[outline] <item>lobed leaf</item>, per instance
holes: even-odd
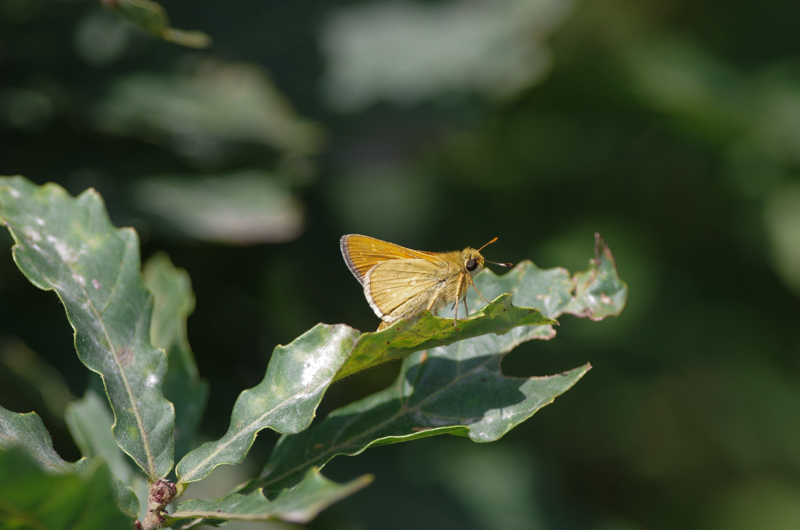
[[[64,473],[77,472],[85,466],[85,461],[77,464],[69,463],[63,460],[54,449],[51,437],[40,417],[35,412],[25,413],[15,413],[0,406],[0,449],[6,451],[16,447],[23,448],[33,457],[41,469],[50,472],[57,472]]]
[[[143,272],[144,284],[154,295],[154,306],[150,334],[153,345],[164,349],[167,355],[168,367],[163,386],[165,397],[174,405],[176,421],[174,430],[175,450],[175,458],[180,459],[193,447],[195,436],[206,407],[209,389],[207,381],[200,378],[192,350],[189,346],[186,329],[186,321],[194,309],[194,298],[188,273],[184,270],[175,268],[165,253],[158,253],[151,257],[145,264]]]
[[[139,515],[139,501],[131,485],[137,480],[141,480],[141,475],[134,473],[129,461],[114,440],[111,429],[113,422],[113,418],[105,403],[97,394],[90,390],[82,398],[71,403],[67,406],[65,417],[68,428],[81,452],[82,456],[87,459],[102,458],[112,472],[112,493],[117,503],[124,512],[132,516]]]
[[[618,316],[625,307],[628,294],[628,287],[619,277],[614,258],[608,246],[599,234],[595,234],[595,257],[589,261],[589,268],[572,276],[565,268],[540,269],[528,261],[522,262],[508,273],[502,276],[497,276],[490,270],[486,269],[476,277],[476,283],[485,296],[492,296],[496,293],[512,292],[515,305],[537,308],[547,317],[556,318],[565,313],[580,317],[598,321],[610,316]],[[475,294],[471,293],[473,301],[477,302]]]
[[[54,530],[102,530],[133,527],[134,517],[124,514],[117,506],[109,489],[110,475],[107,467],[102,463],[91,467],[79,474],[70,473],[56,474],[46,471],[22,448],[15,448],[7,452],[0,452],[0,520],[3,528],[30,528]]]
[[[627,286],[619,279],[611,252],[599,236],[595,237],[595,258],[590,261],[588,270],[572,276],[563,268],[543,270],[527,261],[500,278],[490,271],[484,271],[474,280],[485,297],[509,293],[522,308],[511,307],[509,295],[500,296],[477,314],[452,327],[452,322],[425,314],[402,320],[382,332],[363,334],[356,348],[372,348],[376,356],[398,356],[414,349],[421,349],[404,361],[399,377],[391,387],[332,413],[323,421],[304,432],[281,438],[258,479],[247,485],[242,492],[259,486],[271,491],[295,484],[310,466],[322,466],[337,454],[356,455],[369,447],[446,433],[467,436],[478,443],[496,440],[575,384],[591,368],[588,364],[564,373],[545,377],[515,378],[503,376],[500,367],[502,356],[523,342],[537,338],[549,339],[556,335],[549,321],[565,312],[597,320],[621,313],[627,298]],[[504,308],[496,334],[478,324],[500,310]],[[470,337],[469,325],[476,325],[485,334]],[[469,293],[467,303],[476,304],[477,294]],[[381,353],[381,347],[402,353]],[[506,320],[506,315],[516,315],[520,320]],[[451,327],[436,329],[437,322]],[[357,368],[370,365],[368,359]]]
[[[458,321],[458,326],[453,326],[453,319],[437,318],[427,311],[402,320],[384,330],[372,333],[363,333],[355,349],[337,375],[337,380],[384,362],[403,358],[416,351],[454,343],[469,338],[490,333],[502,334],[518,326],[535,326],[542,332],[557,322],[542,315],[537,309],[518,307],[511,304],[511,295],[503,294],[472,316]]]
[[[220,524],[231,520],[248,521],[257,521],[280,520],[293,523],[306,523],[315,518],[317,514],[329,506],[365,487],[372,481],[372,477],[366,475],[353,480],[345,484],[337,484],[323,477],[317,469],[309,469],[301,482],[294,487],[283,491],[273,500],[268,500],[259,489],[247,495],[235,493],[217,501],[191,500],[179,504],[175,512],[171,515],[170,520],[190,519],[199,524]]]
[[[160,388],[167,367],[164,352],[153,347],[149,340],[152,297],[141,282],[138,236],[131,228],[117,229],[110,223],[101,197],[91,188],[74,199],[59,185],[47,184],[39,187],[21,177],[2,177],[0,181],[0,219],[8,228],[16,243],[13,250],[14,261],[31,283],[43,290],[54,290],[64,305],[75,334],[75,347],[82,363],[102,377],[115,418],[112,431],[117,444],[153,479],[166,475],[172,467],[174,409],[162,394]]]
[[[245,491],[257,486],[269,491],[291,486],[312,466],[322,467],[334,456],[359,454],[369,447],[443,434],[466,436],[477,442],[495,441],[574,385],[591,368],[588,364],[565,373],[546,377],[514,378],[504,376],[499,369],[502,355],[516,346],[519,341],[509,336],[484,335],[454,344],[415,353],[404,361],[401,373],[393,385],[385,390],[333,412],[320,423],[301,433],[282,437],[271,455],[258,480],[249,484]]]
[[[474,278],[478,289],[487,297],[497,297],[486,306],[473,289],[468,292],[467,303],[469,307],[483,307],[466,318],[459,320],[457,326],[453,325],[452,310],[443,312],[446,318],[435,317],[427,311],[398,321],[385,330],[363,333],[353,353],[337,375],[337,380],[387,361],[401,359],[416,351],[446,345],[488,333],[503,334],[513,329],[524,326],[524,330],[515,332],[520,339],[549,339],[556,335],[552,325],[557,324],[554,319],[565,313],[597,320],[618,315],[623,309],[627,299],[627,287],[618,276],[613,256],[600,235],[595,233],[595,258],[590,261],[589,268],[573,276],[564,268],[540,269],[526,259],[501,277],[489,269],[485,269]]]
[[[186,455],[177,466],[179,493],[187,483],[202,479],[218,465],[239,463],[243,460],[260,430],[270,428],[282,433],[298,432],[308,427],[314,417],[316,409],[325,391],[352,350],[359,335],[357,331],[345,325],[329,325],[319,324],[286,346],[279,346],[275,348],[264,378],[257,386],[241,393],[234,406],[228,431],[220,440],[206,443]]]

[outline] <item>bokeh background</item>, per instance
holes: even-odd
[[[800,529],[800,39],[796,30],[800,7],[793,1],[725,2],[710,0],[478,0],[384,1],[256,0],[164,2],[174,27],[207,32],[215,44],[199,51],[153,38],[93,0],[0,0],[0,173],[58,182],[75,195],[90,186],[101,192],[115,223],[137,228],[145,257],[163,249],[192,276],[197,301],[188,332],[202,374],[212,382],[203,437],[221,436],[237,393],[260,380],[272,351],[321,321],[371,330],[378,324],[339,254],[338,239],[344,233],[364,233],[423,250],[449,250],[501,238],[484,252],[487,258],[582,270],[592,256],[594,231],[605,237],[630,288],[629,305],[619,318],[593,323],[566,316],[551,342],[525,344],[506,357],[503,370],[512,375],[546,375],[590,362],[594,367],[578,385],[499,442],[481,446],[459,438],[441,437],[369,450],[358,457],[332,460],[324,473],[339,481],[374,472],[374,485],[320,515],[310,528],[713,530]],[[0,253],[0,403],[14,411],[38,411],[64,458],[79,458],[62,420],[64,404],[82,393],[89,380],[73,352],[71,330],[56,297],[28,285],[5,250]],[[323,402],[320,414],[390,385],[399,368],[395,363],[334,384]],[[244,467],[217,472],[218,495],[262,464],[277,436],[264,431]]]

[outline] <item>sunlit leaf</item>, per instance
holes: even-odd
[[[513,328],[521,326],[536,326],[529,333],[553,334],[550,326],[558,322],[543,316],[537,309],[515,307],[511,304],[511,295],[502,295],[491,303],[469,317],[458,321],[458,325],[454,326],[452,319],[438,318],[426,312],[401,320],[383,331],[362,334],[353,353],[337,375],[337,380],[384,362],[403,358],[416,351],[449,344],[469,338],[490,333],[503,334]]]
[[[522,342],[555,336],[551,326],[514,326],[502,334],[490,333],[416,352],[405,360],[395,384],[385,390],[335,411],[320,423],[301,433],[282,437],[270,457],[259,479],[250,483],[243,492],[259,486],[271,491],[295,484],[309,467],[322,466],[336,455],[355,455],[372,446],[410,440],[445,433],[466,436],[479,443],[496,440],[574,385],[591,368],[588,364],[564,373],[545,377],[516,378],[503,376],[500,366],[503,356]],[[529,262],[518,265],[511,272],[499,277],[490,272],[475,277],[480,292],[494,296],[507,291],[522,305],[538,308],[545,316],[554,318],[565,312],[597,320],[621,313],[627,298],[627,286],[619,279],[612,254],[598,234],[593,258],[588,269],[573,276],[563,268],[541,270]],[[492,312],[507,303],[506,297],[487,305]],[[378,337],[404,321],[383,332],[363,335]],[[424,336],[415,338],[416,343],[425,346]],[[415,317],[404,322],[419,322]]]
[[[229,520],[254,521],[280,520],[295,523],[304,523],[313,519],[320,511],[363,488],[373,480],[370,476],[363,476],[344,484],[337,484],[320,475],[317,469],[310,469],[299,484],[278,494],[273,500],[268,500],[260,490],[244,495],[234,493],[218,501],[190,500],[180,504],[170,519],[202,519],[204,524],[222,523]]]
[[[118,445],[152,478],[164,476],[172,467],[174,410],[161,393],[161,384],[167,367],[164,352],[153,347],[149,340],[152,297],[141,281],[138,237],[132,229],[117,229],[111,224],[100,196],[91,188],[74,199],[57,185],[49,184],[39,187],[20,177],[4,178],[0,179],[0,218],[15,240],[13,254],[15,262],[31,283],[43,290],[54,290],[64,304],[68,318],[75,332],[75,345],[79,358],[87,367],[101,375],[115,416],[113,435]]]
[[[566,391],[590,369],[588,364],[566,373],[547,377],[513,378],[503,376],[500,369],[501,355],[517,344],[493,335],[485,335],[447,346],[415,353],[404,361],[400,376],[392,386],[363,400],[335,411],[319,424],[299,434],[282,437],[262,472],[261,478],[253,484],[271,491],[293,485],[310,466],[322,466],[336,455],[356,455],[370,447],[442,434],[465,435],[478,442],[494,441]]]
[[[202,479],[218,465],[239,463],[243,460],[260,430],[270,428],[282,433],[302,431],[311,423],[318,405],[325,391],[351,351],[359,335],[357,331],[347,326],[319,324],[286,346],[277,346],[273,353],[264,379],[255,387],[241,393],[234,406],[228,431],[220,440],[206,443],[188,454],[176,467],[180,485]]]
[[[572,276],[564,268],[540,269],[529,261],[524,261],[505,274],[499,276],[489,269],[485,269],[474,278],[478,289],[486,296],[496,296],[495,300],[485,306],[474,289],[468,292],[467,301],[469,307],[483,307],[454,326],[451,318],[436,318],[426,312],[401,320],[384,330],[362,335],[355,350],[337,376],[337,380],[389,360],[400,359],[415,351],[451,344],[457,341],[489,333],[503,334],[514,328],[515,340],[549,339],[556,335],[552,325],[557,323],[554,319],[565,313],[597,320],[618,315],[626,304],[628,289],[618,276],[613,256],[601,236],[595,235],[595,258],[591,260],[589,268]],[[443,315],[453,314],[444,310]]]

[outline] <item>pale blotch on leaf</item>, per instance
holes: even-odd
[[[30,227],[25,226],[23,229],[25,236],[27,240],[35,243],[40,242],[42,238],[40,233]]]
[[[128,347],[120,347],[115,352],[116,356],[122,366],[127,366],[133,361],[134,353],[132,349]]]
[[[47,240],[55,249],[59,255],[62,261],[71,264],[77,261],[77,253],[72,250],[63,242],[54,236],[48,234]]]

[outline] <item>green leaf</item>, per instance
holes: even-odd
[[[23,448],[33,457],[41,469],[51,472],[58,472],[65,473],[76,472],[83,468],[85,463],[73,464],[65,461],[58,455],[53,447],[52,440],[40,417],[35,412],[25,413],[14,413],[0,406],[0,450],[9,450],[15,447]]]
[[[109,487],[110,475],[107,467],[101,463],[90,468],[80,475],[71,473],[55,474],[45,471],[31,458],[29,453],[19,448],[0,453],[0,520],[3,528],[23,528],[57,530],[99,530],[133,528],[134,518],[120,511],[113,498]]]
[[[537,309],[511,306],[511,295],[505,293],[470,317],[459,320],[455,327],[452,319],[435,317],[427,311],[400,321],[382,331],[362,334],[354,351],[337,375],[337,380],[384,362],[403,358],[416,351],[445,345],[489,333],[503,334],[516,327],[523,326],[535,326],[539,328],[529,333],[538,332],[548,334],[553,333],[550,325],[558,323],[542,315]]]
[[[479,291],[487,297],[497,297],[489,304],[485,306],[474,289],[468,292],[467,303],[469,307],[483,307],[472,315],[459,321],[457,326],[453,326],[452,316],[439,318],[425,312],[400,320],[385,330],[363,333],[353,353],[337,375],[338,380],[386,361],[400,359],[415,351],[451,344],[461,340],[489,333],[502,334],[522,326],[526,328],[514,332],[519,342],[536,338],[549,339],[556,335],[552,325],[557,323],[554,319],[564,313],[597,320],[620,314],[626,303],[628,289],[618,276],[613,256],[599,234],[595,234],[595,258],[590,261],[588,269],[571,277],[569,271],[562,268],[540,269],[527,260],[520,263],[509,272],[499,277],[489,269],[485,269],[474,278]],[[442,314],[453,315],[451,310]]]
[[[406,339],[427,348],[406,358],[396,382],[385,390],[331,413],[326,419],[304,432],[281,438],[258,479],[245,486],[243,493],[260,486],[270,491],[295,484],[309,467],[322,466],[337,454],[355,455],[372,446],[410,440],[445,433],[466,436],[477,442],[495,441],[574,385],[590,368],[588,364],[564,373],[546,377],[514,378],[503,376],[500,366],[502,357],[522,342],[537,338],[550,339],[556,334],[550,325],[500,326],[497,330],[510,330],[500,334],[489,333],[453,343],[467,333],[452,328],[452,321],[423,315],[400,321],[383,332],[364,334],[358,343],[372,341],[395,328],[402,328],[396,339],[402,348]],[[475,280],[479,290],[487,297],[509,292],[519,304],[536,308],[549,318],[555,318],[565,312],[597,320],[619,313],[626,303],[627,287],[618,277],[612,255],[601,238],[596,234],[595,255],[587,270],[572,276],[563,268],[543,270],[527,261],[500,278],[490,271],[478,275]],[[451,344],[428,348],[442,338],[429,334],[436,320],[447,322],[453,330],[448,338]],[[500,297],[483,310],[493,314],[501,307],[511,310],[507,297]],[[464,320],[464,329],[472,318],[478,321],[488,316],[477,316]],[[467,303],[476,304],[477,295],[470,293]]]
[[[0,219],[8,228],[16,243],[13,250],[14,261],[31,283],[44,290],[54,290],[64,304],[68,318],[75,332],[75,345],[79,358],[88,368],[102,376],[115,418],[113,433],[117,444],[153,479],[166,475],[172,467],[174,409],[161,393],[161,385],[167,366],[164,352],[153,347],[149,341],[152,296],[143,286],[139,271],[140,265],[138,236],[131,228],[117,229],[110,223],[101,198],[93,189],[73,199],[59,186],[50,183],[39,187],[20,177],[0,178]]]
[[[187,317],[194,311],[194,299],[189,276],[185,270],[175,268],[166,255],[161,252],[151,257],[145,264],[143,273],[145,286],[154,294],[154,307],[150,333],[152,344],[167,351],[168,367],[163,386],[166,398],[174,404],[176,420],[174,432],[175,446],[175,458],[180,459],[193,447],[195,436],[205,409],[209,390],[207,381],[200,379],[194,356],[189,345],[186,330]]]
[[[106,405],[97,394],[92,391],[88,391],[83,398],[69,404],[66,411],[65,418],[70,431],[83,456],[89,459],[100,457],[109,467],[112,473],[112,493],[117,503],[124,512],[132,516],[139,516],[139,501],[131,485],[137,480],[141,480],[141,476],[134,474],[128,460],[115,442],[111,430],[113,418]]]
[[[208,48],[212,42],[211,37],[201,31],[186,31],[169,27],[169,18],[163,6],[150,0],[105,0],[104,4],[118,12],[122,17],[135,24],[148,33],[173,43],[193,48]]]
[[[70,431],[83,456],[87,458],[100,456],[106,462],[114,475],[122,480],[127,481],[133,473],[128,461],[114,440],[111,431],[113,419],[105,404],[98,395],[92,391],[88,391],[82,399],[70,403],[67,408],[65,418]]]
[[[260,490],[244,495],[234,493],[218,501],[190,500],[180,504],[171,516],[170,520],[191,519],[202,519],[201,524],[223,523],[230,520],[249,521],[258,521],[279,520],[295,523],[305,523],[315,518],[317,514],[329,506],[365,487],[372,481],[372,477],[366,475],[344,484],[337,484],[320,475],[317,469],[309,469],[302,481],[295,487],[283,491],[272,501],[268,500]]]
[[[625,307],[629,288],[619,277],[613,255],[600,234],[595,234],[595,257],[589,261],[589,268],[572,276],[565,268],[540,269],[529,261],[521,262],[509,272],[499,277],[493,271],[486,269],[476,277],[475,282],[481,292],[487,297],[506,292],[513,293],[513,303],[518,306],[538,308],[546,317],[557,318],[564,313],[597,321],[607,317],[619,315]],[[467,297],[469,304],[479,304],[479,298],[471,291]]]
[[[303,228],[303,209],[299,200],[293,196],[287,178],[263,170],[243,170],[222,174],[197,176],[191,175],[161,174],[139,179],[132,191],[133,201],[140,211],[151,219],[153,229],[162,231],[173,237],[177,236],[222,244],[246,245],[287,241],[298,237]]]
[[[243,460],[260,430],[270,428],[282,433],[297,432],[309,427],[322,396],[354,346],[359,334],[348,326],[319,324],[286,346],[279,346],[275,348],[264,378],[256,387],[242,392],[235,403],[228,431],[220,440],[206,443],[188,454],[179,462],[177,469],[179,493],[186,483],[202,479],[218,465],[239,463]]]
[[[486,335],[447,346],[415,353],[404,361],[400,376],[392,386],[367,398],[333,412],[322,422],[299,434],[282,437],[271,455],[258,481],[249,485],[245,492],[257,485],[271,491],[293,485],[310,466],[322,466],[336,455],[356,455],[370,447],[442,434],[466,436],[477,442],[495,441],[567,390],[590,369],[588,364],[565,373],[546,377],[514,378],[503,376],[500,369],[501,353],[516,347],[516,340],[507,345],[503,337]]]
[[[255,66],[241,63],[207,62],[192,71],[172,75],[138,72],[121,77],[108,89],[108,94],[93,112],[94,123],[105,132],[138,138],[149,143],[158,143],[205,166],[216,165],[239,149],[235,146],[256,144],[267,147],[289,157],[304,156],[318,152],[322,146],[324,136],[320,126],[299,116],[263,70]],[[213,151],[186,149],[186,144],[194,145],[198,141]],[[291,165],[287,165],[278,173],[291,175]]]

